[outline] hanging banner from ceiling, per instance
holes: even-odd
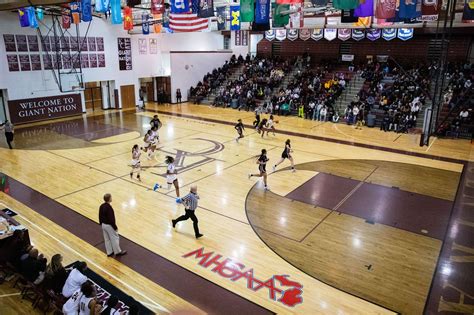
[[[234,30],[240,30],[240,5],[231,5],[230,8],[230,30],[236,31]]]

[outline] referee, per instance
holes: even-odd
[[[182,198],[178,199],[178,202],[182,203],[185,207],[185,214],[172,221],[172,225],[174,229],[178,222],[188,220],[190,217],[193,222],[193,224],[196,240],[204,235],[199,233],[198,220],[195,214],[195,211],[198,205],[199,196],[197,194],[197,186],[193,185],[190,189],[190,193]]]

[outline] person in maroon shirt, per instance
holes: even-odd
[[[102,228],[107,255],[109,257],[114,255],[119,256],[124,255],[128,252],[120,249],[118,229],[116,225],[114,211],[110,204],[112,201],[112,195],[108,193],[103,196],[104,202],[99,209],[99,223]]]

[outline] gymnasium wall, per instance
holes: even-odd
[[[300,55],[306,52],[310,54],[315,62],[322,59],[336,59],[340,58],[340,50],[341,44],[345,43],[345,45],[350,46],[348,54],[355,54],[355,61],[364,61],[367,55],[390,55],[400,62],[416,61],[429,59],[428,50],[430,39],[435,39],[434,35],[417,35],[416,32],[413,39],[406,41],[395,39],[388,41],[381,38],[375,41],[371,41],[366,39],[359,41],[355,41],[351,39],[344,42],[338,39],[331,41],[323,39],[316,41],[309,39],[305,41],[298,39],[294,41],[287,40],[281,41],[280,55],[284,57],[291,57]],[[472,40],[472,35],[453,35],[450,43],[449,52],[449,56],[450,60],[466,60]],[[257,50],[259,55],[271,56],[272,52],[272,45],[280,45],[277,40],[270,41],[263,39],[258,43]]]
[[[139,104],[139,78],[162,76],[167,76],[171,75],[170,51],[214,51],[223,49],[223,36],[218,32],[188,33],[164,34],[136,35],[131,36],[124,30],[122,25],[111,25],[109,21],[94,18],[87,33],[88,23],[80,23],[80,30],[81,36],[94,37],[104,37],[105,68],[91,68],[83,69],[84,77],[84,82],[109,81],[115,81],[114,87],[119,91],[118,99],[120,103],[120,86],[129,85],[135,85],[135,103]],[[0,12],[0,89],[7,90],[7,95],[9,100],[43,97],[47,97],[61,94],[52,74],[51,70],[26,71],[10,72],[8,65],[3,35],[7,34],[22,35],[36,35],[36,29],[27,28],[20,28],[17,13],[9,12]],[[118,37],[131,38],[132,60],[132,70],[126,71],[120,71],[119,66],[117,40]],[[148,44],[150,38],[157,38],[157,54],[151,54],[148,45],[146,53],[140,54],[138,46],[139,38],[146,38]],[[51,20],[45,15],[44,23],[49,24]],[[82,98],[84,103],[84,94]]]

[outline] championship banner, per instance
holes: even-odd
[[[354,26],[366,28],[370,28],[372,23],[372,17],[359,17],[357,22],[353,24],[355,25]]]
[[[199,3],[199,11],[198,16],[202,18],[206,18],[213,17],[214,15],[214,7],[213,0],[200,0]]]
[[[189,0],[172,0],[170,1],[171,13],[186,13],[190,11],[190,9]]]
[[[346,29],[347,28],[343,29],[338,29],[338,38],[343,41],[345,41],[351,38],[351,29]]]
[[[144,35],[148,35],[150,33],[150,29],[148,19],[149,21],[149,15],[147,13],[143,13],[145,14],[142,14],[142,32]]]
[[[28,12],[27,8],[22,8],[18,9],[18,15],[21,28],[22,27],[27,27],[31,24],[29,24]]]
[[[28,14],[27,14],[29,21],[29,26],[32,28],[38,28],[38,24],[37,19],[35,13],[35,8],[33,7],[28,7],[27,10]]]
[[[80,7],[79,2],[71,2],[70,5],[71,14],[72,18],[72,22],[77,25],[78,24],[80,23]]]
[[[304,41],[305,41],[311,38],[311,31],[308,29],[301,29],[299,32],[299,38]]]
[[[123,10],[123,18],[124,16],[123,24],[124,30],[133,30],[133,21],[132,10],[130,7],[126,6]]]
[[[474,23],[474,1],[472,0],[465,0],[462,18],[462,22],[465,23]]]
[[[304,17],[302,9],[302,5],[303,4],[299,3],[298,4],[294,4],[290,5],[290,10],[296,10],[296,12],[289,15],[290,23],[290,28],[302,28],[304,25]]]
[[[359,41],[365,38],[365,32],[364,30],[356,29],[352,29],[352,39]]]
[[[269,23],[270,15],[270,0],[256,0],[256,7],[255,22],[258,24],[267,24]]]
[[[365,2],[361,3],[354,11],[354,16],[359,17],[372,17],[374,14],[374,0],[365,0]]]
[[[322,39],[324,35],[323,34],[323,29],[317,28],[316,28],[312,30],[311,37],[313,40],[318,41]]]
[[[378,19],[390,19],[395,17],[396,15],[397,4],[397,0],[376,0],[376,4],[375,17]]]
[[[298,30],[296,29],[291,29],[287,31],[287,39],[293,41],[297,39],[298,37]]]
[[[441,7],[442,0],[422,0],[422,4],[421,8],[422,16],[417,20],[424,21],[434,21],[438,20],[438,17]]]
[[[280,12],[289,10],[290,6],[288,5],[278,5],[274,4],[274,12],[272,16],[273,16],[273,27],[285,27],[289,22],[289,15],[281,15]]]
[[[90,22],[92,19],[92,11],[91,0],[81,0],[81,10],[82,14],[81,17],[82,21],[86,22]]]
[[[233,31],[240,30],[240,5],[230,5],[230,30]]]
[[[410,39],[412,38],[414,33],[414,29],[412,28],[399,28],[397,37],[401,40],[405,41]]]
[[[43,20],[44,16],[44,12],[43,9],[39,8],[37,8],[36,11],[37,16],[38,20]]]
[[[255,14],[254,9],[254,0],[241,0],[240,3],[240,14],[241,22],[253,22]]]
[[[70,10],[66,8],[62,8],[61,10],[62,26],[63,29],[69,29],[71,24]]]
[[[366,36],[368,40],[374,41],[380,38],[381,36],[381,30],[379,29],[368,29],[367,32]]]
[[[112,25],[113,24],[122,24],[121,4],[120,1],[121,0],[110,0],[111,8]]]
[[[397,36],[397,29],[393,28],[384,28],[382,31],[382,38],[388,41],[395,39]]]
[[[170,13],[171,9],[165,7],[163,14],[162,21],[162,27],[167,28],[169,28],[170,18]]]
[[[151,0],[151,13],[154,14],[163,14],[164,10],[164,0]]]
[[[336,39],[337,35],[337,29],[330,29],[326,28],[325,30],[324,28],[324,38],[329,41]]]
[[[286,33],[287,33],[286,29],[277,29],[279,30],[275,30],[276,35],[275,37],[277,40],[282,41],[286,39]]]
[[[216,7],[217,15],[217,24],[218,30],[226,30],[226,6]]]
[[[269,30],[265,32],[265,39],[269,41],[273,41],[275,39],[276,33],[275,35],[275,30]]]

